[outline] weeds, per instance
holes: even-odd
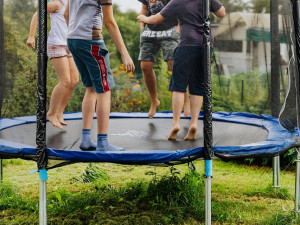
[[[0,186],[0,210],[15,209],[22,210],[28,212],[33,212],[37,210],[37,206],[34,201],[30,200],[26,200],[24,199],[20,196],[18,188],[10,184],[6,184],[2,183]]]
[[[175,224],[182,223],[185,217],[194,213],[199,213],[199,208],[204,206],[202,200],[203,196],[203,179],[197,172],[189,172],[183,176],[173,167],[170,168],[170,172],[159,178],[155,174],[150,182],[139,181],[128,183],[119,188],[108,185],[104,185],[101,181],[109,179],[108,175],[96,166],[88,166],[77,180],[77,182],[86,182],[91,184],[89,191],[82,190],[80,193],[72,193],[64,189],[59,189],[51,193],[47,200],[49,220],[49,224],[127,224],[123,222],[126,221],[130,224]],[[33,201],[24,200],[18,195],[18,191],[15,187],[8,185],[2,185],[0,191],[1,195],[0,204],[0,209],[9,209],[16,208],[25,210],[30,204],[31,211],[37,212],[37,199]],[[144,212],[149,210],[149,213],[145,214]],[[84,222],[88,219],[89,223]]]
[[[109,178],[106,172],[102,170],[98,167],[96,166],[92,166],[90,163],[83,172],[83,173],[77,180],[82,182],[85,183],[101,182],[109,180]]]
[[[3,167],[7,167],[9,165],[21,165],[22,164],[22,160],[20,159],[5,159],[7,160],[3,160],[3,165],[2,163]]]

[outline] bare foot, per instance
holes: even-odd
[[[176,126],[172,127],[172,129],[168,138],[168,140],[176,140],[178,132],[180,129],[180,127],[179,126]]]
[[[190,115],[191,115],[191,113],[190,104],[185,104],[184,107],[184,117],[186,117]]]
[[[59,129],[63,130],[63,128],[61,124],[56,116],[51,116],[47,115],[47,118],[51,124],[55,127],[59,128]]]
[[[57,114],[57,117],[60,124],[64,126],[67,126],[67,123],[64,121],[63,114]]]
[[[184,139],[185,140],[194,140],[196,139],[197,127],[193,126],[190,126],[190,127],[186,136]]]
[[[158,99],[156,102],[152,102],[151,105],[150,109],[148,113],[148,117],[152,119],[154,116],[156,112],[157,107],[160,105],[160,101]]]

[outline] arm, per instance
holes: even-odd
[[[215,16],[222,18],[226,16],[226,11],[224,6],[222,6],[219,10],[213,13]]]
[[[144,15],[139,15],[137,18],[138,21],[141,22],[148,24],[158,24],[164,21],[164,17],[159,13],[155,14],[157,15],[153,15],[149,17],[147,17]]]
[[[35,47],[35,35],[37,27],[37,12],[35,12],[32,18],[30,28],[29,36],[26,42],[26,45],[34,49]]]
[[[66,21],[67,27],[69,24],[69,0],[67,2],[66,8],[64,13],[64,17]]]
[[[179,22],[176,28],[177,32],[180,33],[180,25]]]
[[[35,12],[32,18],[30,28],[29,36],[26,42],[27,45],[32,48],[35,48],[35,35],[37,28],[38,20],[38,16],[37,12]],[[55,1],[47,3],[47,11],[48,15],[50,13],[59,12],[59,11],[62,7],[61,3],[58,2],[58,1]]]
[[[142,3],[141,15],[145,15],[146,16],[148,12],[148,10],[147,5],[143,4]],[[141,22],[140,23],[140,30],[144,29],[145,27],[145,23]]]
[[[117,24],[114,18],[112,5],[104,5],[102,6],[103,12],[104,24],[110,36],[114,42],[117,48],[121,55],[124,66],[124,70],[128,72],[133,72],[135,68],[134,64],[126,48]]]

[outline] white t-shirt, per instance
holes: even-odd
[[[102,5],[112,5],[112,0],[69,0],[69,23],[67,39],[75,39],[92,40],[92,32],[93,28],[96,28],[102,30],[103,16]]]
[[[47,41],[48,44],[55,45],[67,45],[67,41],[66,43],[67,37],[67,30],[68,30],[66,22],[64,17],[65,7],[66,9],[67,0],[61,0],[61,1],[63,5],[62,9],[57,13],[51,13],[50,16],[51,23],[51,27]]]

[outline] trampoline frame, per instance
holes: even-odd
[[[283,153],[295,145],[297,141],[297,134],[289,131],[280,126],[277,119],[267,115],[258,115],[247,113],[242,113],[214,112],[212,115],[212,121],[216,121],[260,127],[268,131],[268,137],[266,140],[242,145],[232,146],[214,146],[213,150],[216,156],[226,160],[234,158],[262,156],[265,157],[273,157]],[[64,160],[72,162],[109,162],[123,164],[133,164],[146,165],[155,163],[157,165],[161,163],[172,165],[189,162],[199,158],[205,158],[204,151],[204,147],[197,147],[189,149],[173,149],[177,151],[163,150],[131,150],[129,149],[121,154],[111,152],[104,153],[76,151],[67,149],[63,150],[51,148],[47,148],[47,154],[49,159]],[[0,155],[4,158],[18,158],[29,159],[36,159],[36,147],[4,140],[0,140]],[[0,130],[8,129],[15,126],[24,125],[32,123],[36,123],[36,116],[26,116],[7,119],[0,119]],[[110,118],[126,119],[127,118],[134,119],[148,119],[148,113],[124,113],[116,112],[110,114]],[[65,120],[82,120],[82,114],[79,112],[75,113],[68,113],[64,114]],[[155,119],[172,119],[173,115],[170,111],[156,113]],[[204,116],[202,112],[199,116],[199,120],[203,120]],[[89,154],[91,158],[86,158]],[[184,118],[182,114],[182,119],[190,119]],[[48,170],[50,167],[46,167]]]

